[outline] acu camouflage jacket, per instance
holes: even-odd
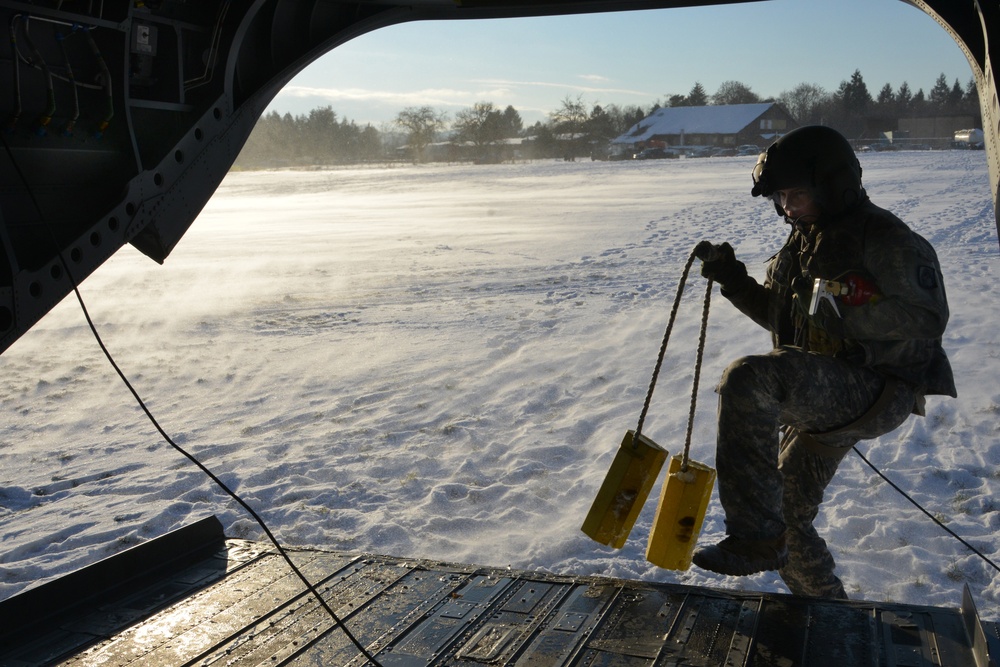
[[[742,312],[771,332],[775,345],[808,346],[807,340],[826,336],[834,345],[820,353],[830,353],[912,384],[919,394],[957,395],[951,367],[940,341],[949,317],[944,281],[936,254],[931,244],[891,213],[866,200],[836,220],[806,228],[796,224],[782,249],[770,261],[763,286],[751,277],[733,291],[721,292]],[[806,304],[797,304],[792,288],[793,280],[837,280],[851,274],[860,275],[877,286],[877,297],[862,305],[837,304],[839,316],[825,303],[814,317],[805,317]]]

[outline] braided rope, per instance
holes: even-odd
[[[685,265],[679,281],[677,291],[648,390],[640,415],[633,440],[633,448],[638,447],[638,441],[650,404],[682,297],[690,269],[696,257],[693,251]],[[694,380],[684,452],[682,462],[682,471],[686,471],[688,466],[690,443],[693,426],[697,392],[706,336],[710,300],[713,284],[713,280],[708,280],[702,318],[700,337],[694,374]]]
[[[700,335],[694,372],[691,402],[681,468],[682,473],[688,470],[689,456],[699,382],[706,338],[710,301],[714,282],[709,278],[704,301]]]

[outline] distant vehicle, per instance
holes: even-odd
[[[742,156],[758,156],[762,152],[759,146],[751,144],[737,146],[736,154]]]
[[[655,159],[665,159],[672,156],[664,149],[660,148],[647,148],[636,154],[633,157],[638,160]]]
[[[703,146],[699,147],[687,148],[685,154],[689,157],[708,157],[714,154],[714,150],[713,147],[707,146]]]
[[[712,152],[711,157],[720,157],[737,156],[737,150],[733,148],[721,148]]]
[[[964,130],[959,130],[954,133],[952,147],[960,149],[965,149],[980,150],[984,149],[984,134],[982,129],[966,129]]]
[[[869,144],[861,145],[855,148],[855,152],[865,153],[870,152],[874,152],[893,151],[900,150],[901,146],[898,146],[883,140],[878,140]]]
[[[916,149],[917,144],[906,146],[902,144],[894,144],[884,141],[877,141],[870,144],[861,145],[855,148],[855,152],[863,153],[872,152],[877,152],[896,151],[904,149]],[[922,145],[929,150],[930,146]]]
[[[613,161],[621,160],[633,157],[630,153],[626,152],[621,146],[612,146],[601,149],[596,149],[592,151],[590,156],[592,161],[604,160]]]

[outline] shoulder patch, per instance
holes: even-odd
[[[925,265],[918,266],[918,284],[923,288],[929,290],[934,289],[938,287],[937,273],[933,267]]]

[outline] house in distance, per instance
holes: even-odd
[[[742,146],[746,152],[757,153],[777,138],[798,126],[794,118],[777,102],[751,104],[671,107],[660,108],[611,141],[614,150],[620,154],[641,155],[642,151],[661,150],[673,156],[707,154],[713,149],[729,149],[735,152]]]

